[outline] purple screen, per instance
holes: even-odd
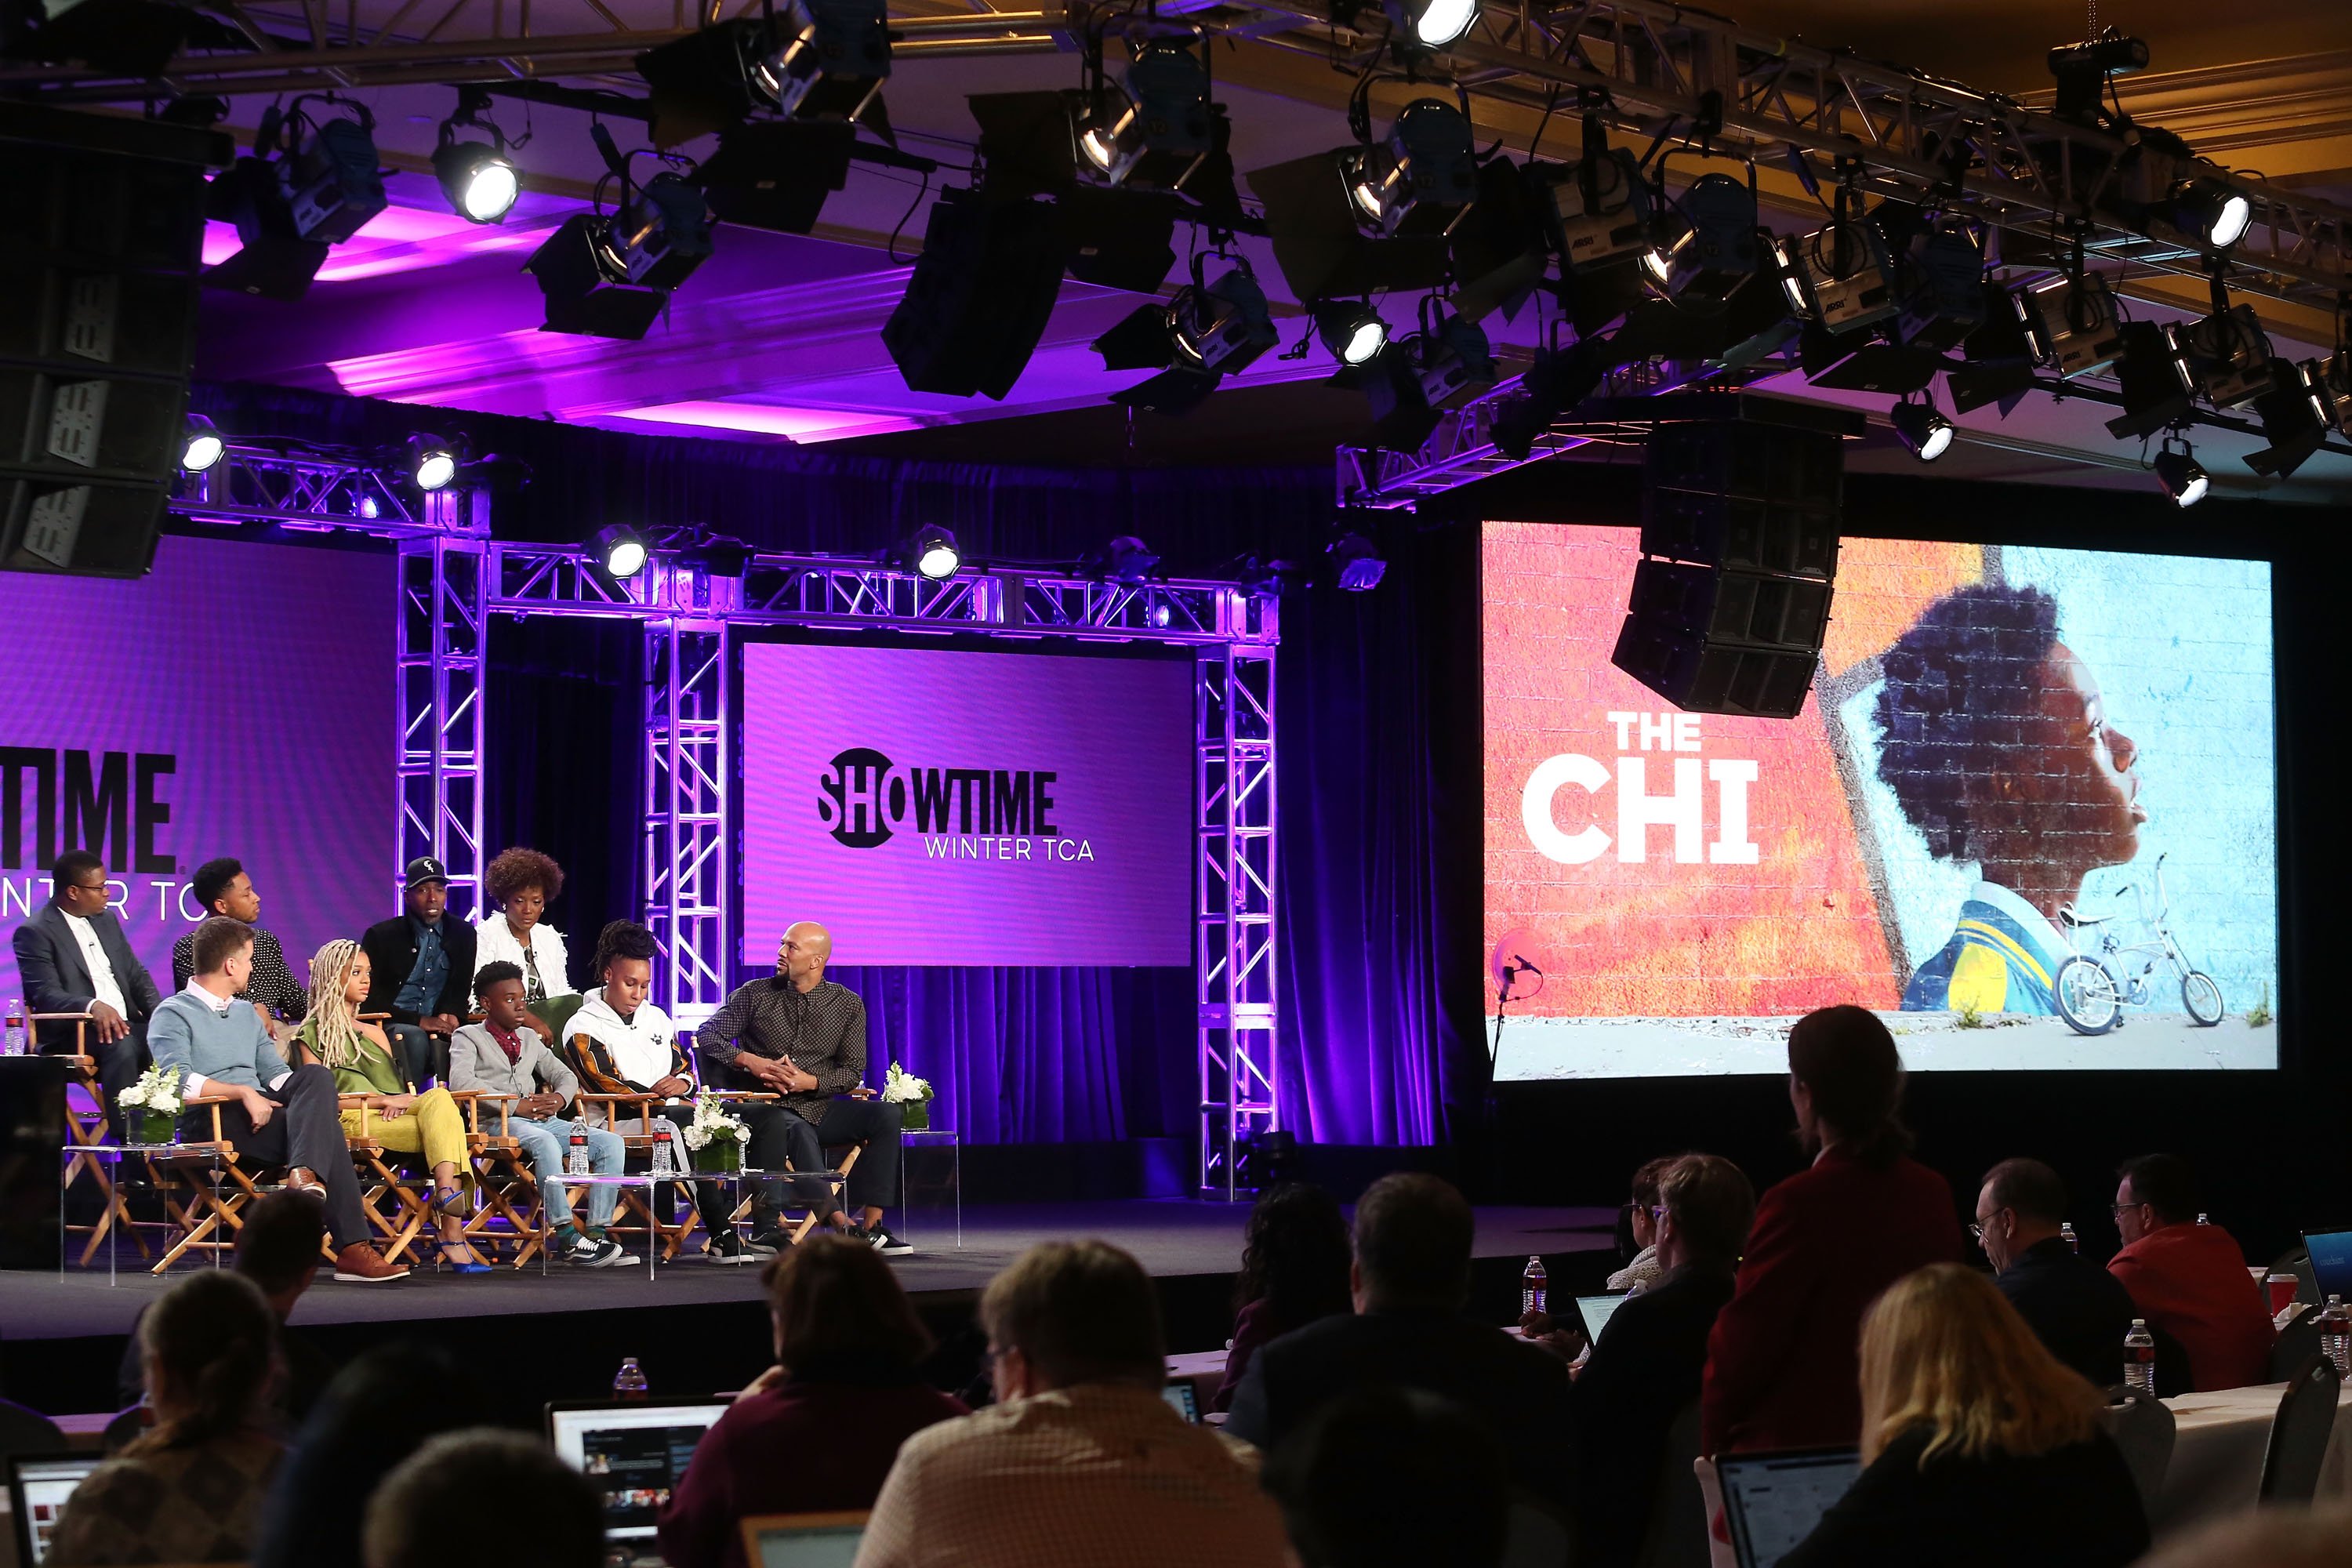
[[[1179,661],[751,642],[743,650],[744,963],[771,964],[781,931],[796,919],[823,921],[839,963],[934,965],[1182,965],[1192,963],[1189,868],[1192,811],[1192,667]]]
[[[189,876],[205,861],[226,854],[243,861],[263,900],[260,923],[278,935],[298,983],[318,946],[397,910],[390,887],[394,819],[393,561],[377,553],[214,539],[164,537],[149,576],[133,582],[0,573],[0,616],[11,658],[0,708],[0,922],[10,931],[49,897],[48,866],[65,848],[89,847],[102,855],[126,932],[162,991],[172,989],[171,946],[202,914],[188,891]],[[21,996],[12,949],[0,948],[0,989]]]

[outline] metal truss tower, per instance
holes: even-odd
[[[440,861],[448,873],[449,913],[470,920],[481,911],[484,700],[484,603],[487,526],[476,511],[488,499],[444,493],[427,499],[417,531],[398,538],[397,716],[398,825],[394,868],[395,888],[408,860],[427,855]],[[307,523],[319,515],[307,510],[301,515]]]

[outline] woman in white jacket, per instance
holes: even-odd
[[[514,963],[522,971],[528,1004],[576,994],[568,978],[568,952],[562,934],[542,919],[547,905],[562,892],[563,871],[551,858],[532,848],[518,847],[503,850],[488,864],[484,888],[499,908],[486,912],[478,921],[476,969],[499,962]],[[535,1009],[526,1018],[543,1041],[552,1043],[552,1030]]]

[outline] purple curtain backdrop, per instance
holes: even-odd
[[[1419,1145],[1452,1140],[1484,1071],[1472,1032],[1450,1023],[1440,997],[1477,956],[1477,804],[1445,797],[1446,757],[1475,790],[1476,714],[1475,537],[1461,529],[1391,540],[1391,579],[1374,595],[1296,595],[1286,600],[1278,683],[1283,1099],[1287,1124],[1304,1142]],[[263,387],[199,384],[194,405],[236,436],[394,449],[414,430],[469,434],[477,448],[522,458],[536,476],[528,489],[497,500],[500,537],[572,541],[614,520],[648,526],[703,522],[761,548],[877,552],[920,521],[946,523],[971,555],[1069,562],[1121,532],[1145,537],[1171,574],[1211,573],[1241,553],[1309,559],[1321,551],[1332,510],[1328,470],[1037,469],[911,463],[792,447],[614,433]],[[872,1079],[892,1059],[936,1083],[936,1121],[972,1142],[1093,1142],[1196,1133],[1192,975],[1182,969],[844,968],[835,976],[866,1000]],[[494,843],[530,842],[566,865],[571,885],[550,916],[569,934],[580,970],[604,921],[635,911],[635,717],[619,675],[635,667],[634,630],[621,624],[550,631],[539,618],[490,631],[489,712],[534,714],[540,734],[572,734],[611,763],[603,775],[494,752],[486,825]]]

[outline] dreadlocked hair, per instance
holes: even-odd
[[[143,1318],[139,1335],[149,1366],[167,1379],[186,1410],[126,1446],[125,1456],[198,1446],[252,1425],[268,1389],[275,1350],[276,1322],[267,1300],[253,1281],[232,1270],[205,1270],[189,1276],[158,1300]]]
[[[625,920],[616,920],[606,924],[601,931],[594,949],[590,973],[602,982],[609,964],[616,958],[653,960],[658,952],[658,942],[651,931],[639,923]]]
[[[324,944],[310,961],[309,1017],[312,1026],[311,1050],[330,1069],[357,1067],[362,1057],[364,1042],[352,1005],[344,998],[345,984],[352,962],[362,950],[358,942],[339,938]]]

